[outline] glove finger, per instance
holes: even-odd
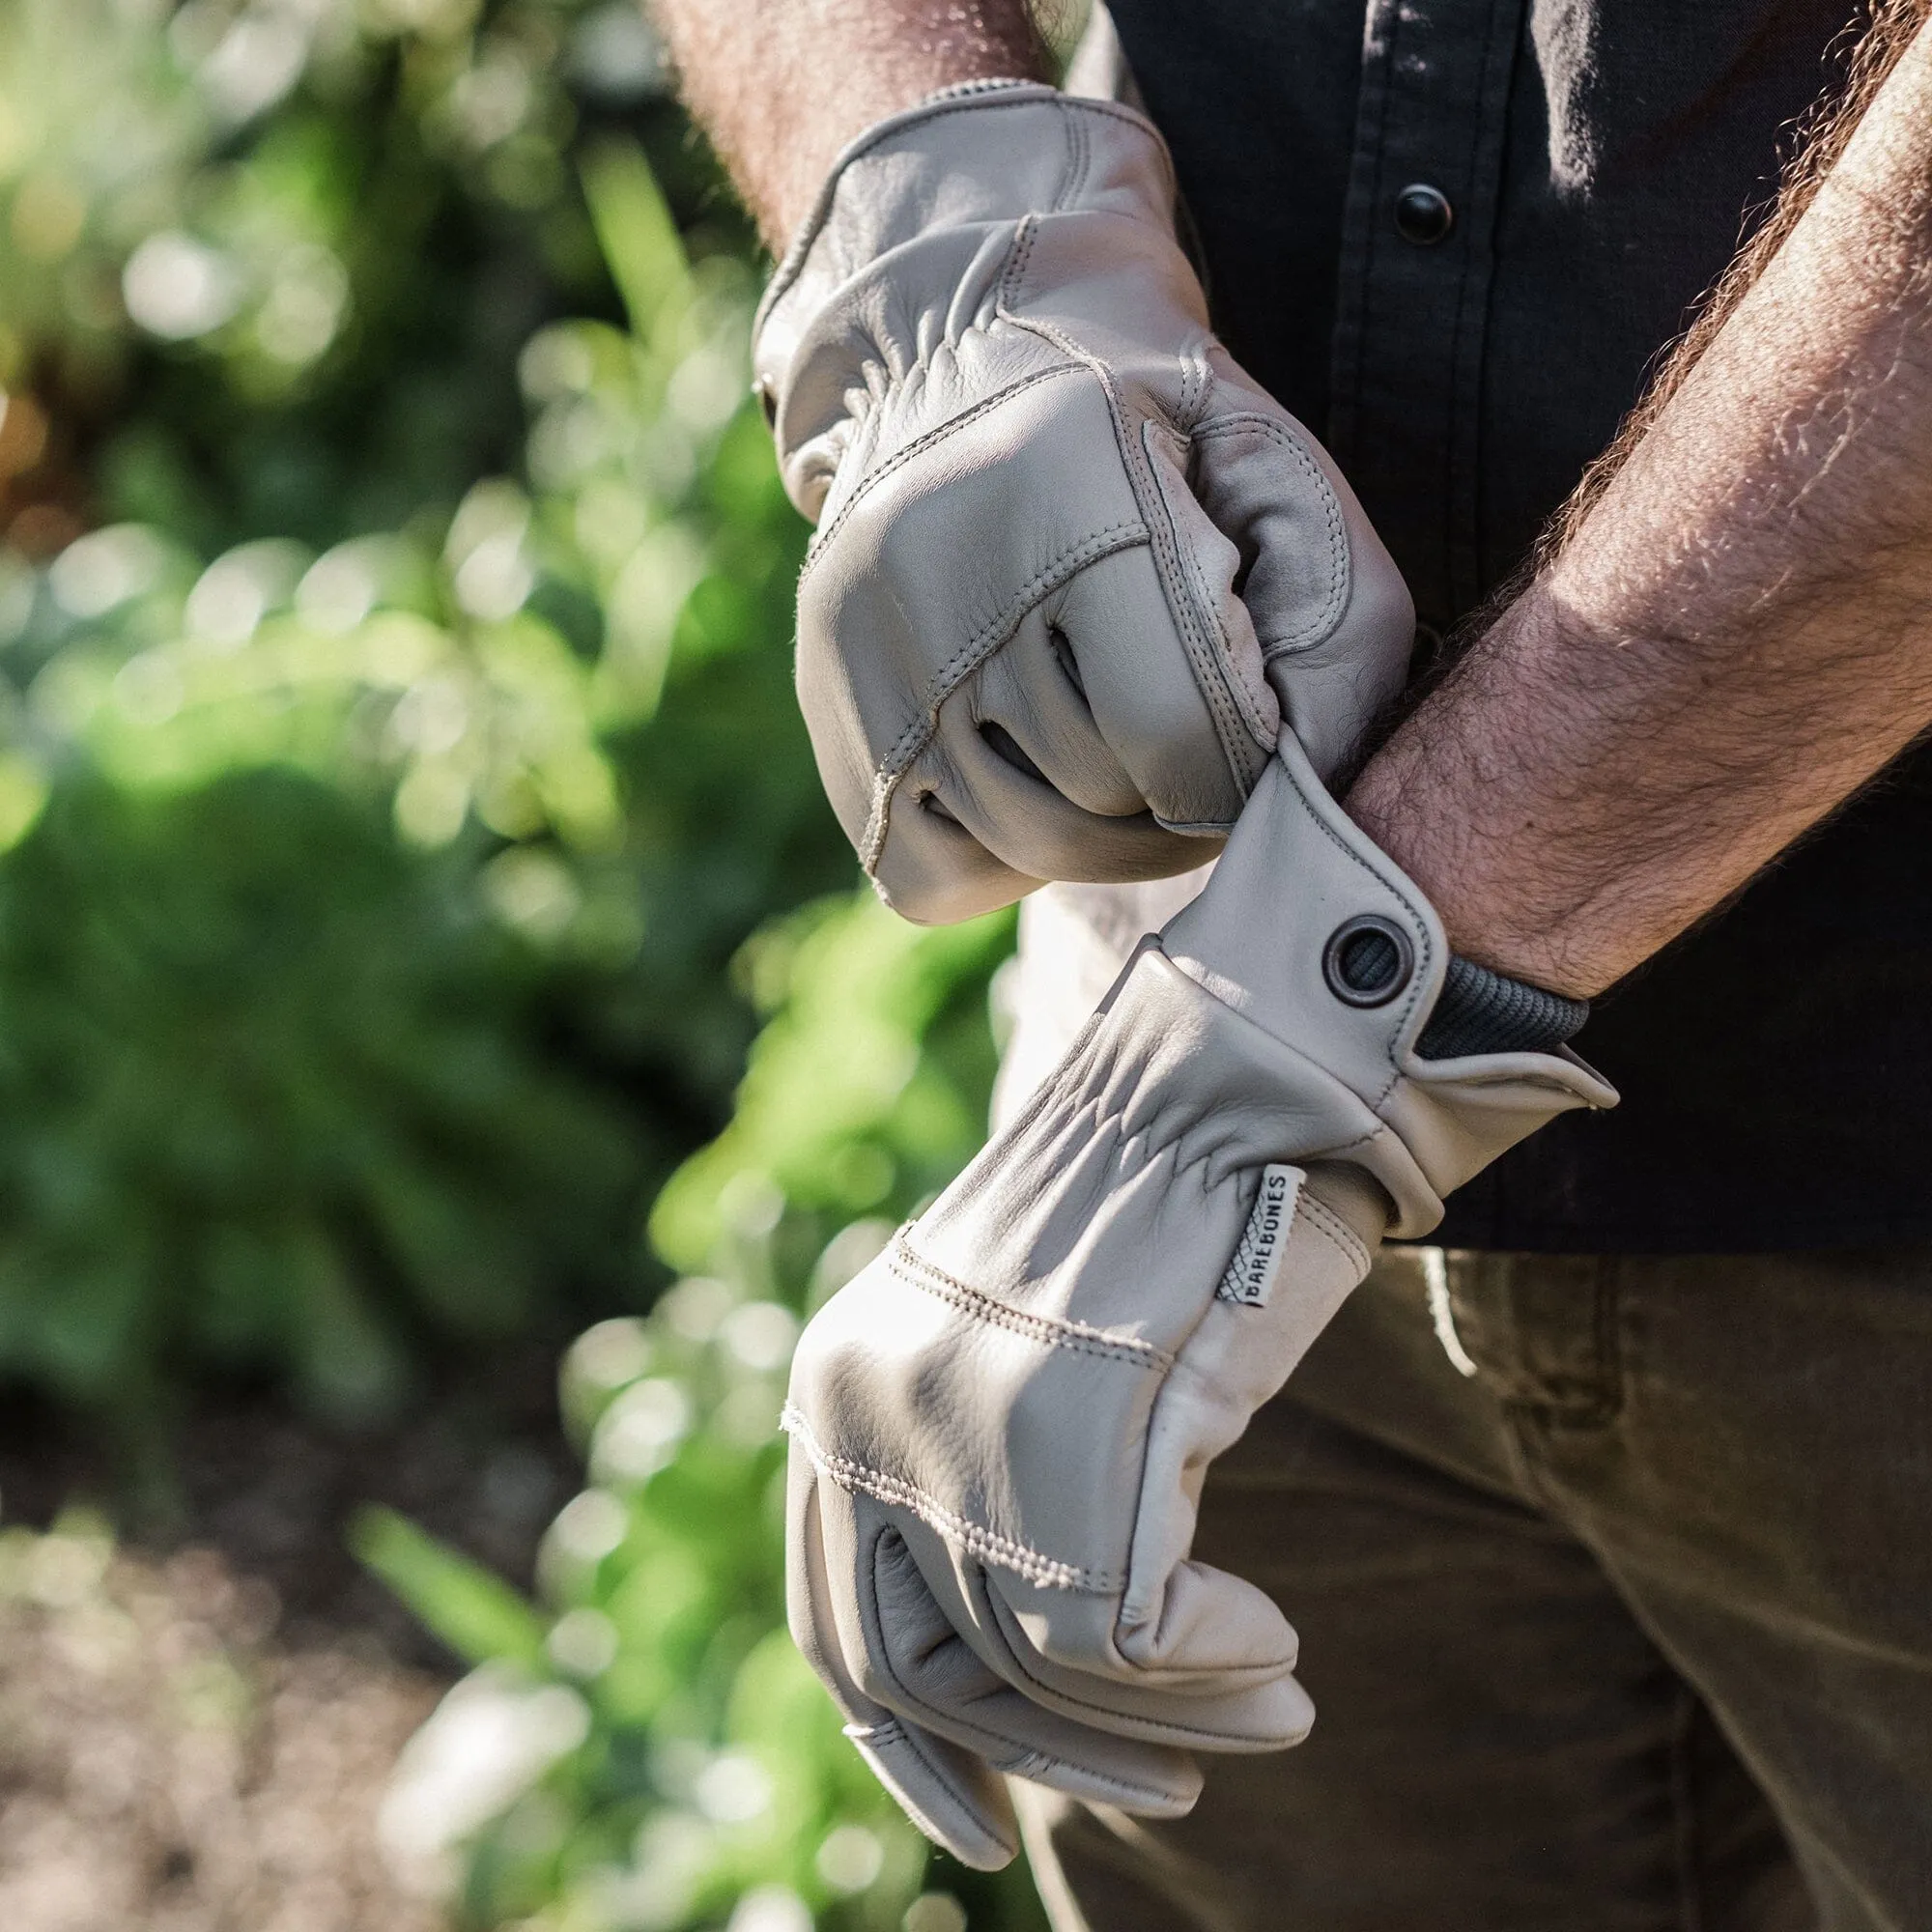
[[[1169,830],[1145,809],[1127,816],[1095,814],[1065,796],[1005,724],[990,734],[973,724],[965,693],[948,707],[952,714],[912,775],[928,811],[935,803],[1010,871],[1033,878],[1109,882],[1164,876],[1198,866],[1216,849],[1197,838]],[[900,810],[895,799],[892,826],[896,829]],[[888,860],[882,853],[879,873],[884,878]]]
[[[1151,549],[1139,545],[1090,563],[1043,603],[1040,611],[1065,650],[1099,733],[1161,825],[1209,834],[1231,827],[1264,765],[1278,722],[1275,701],[1263,681],[1250,629],[1251,674],[1236,697],[1231,688],[1226,648],[1201,616],[1202,593],[1187,586],[1200,573],[1190,559],[1173,596],[1186,599],[1192,644],[1182,635]],[[1192,519],[1224,553],[1228,575],[1238,561],[1189,497]]]
[[[1125,881],[1166,876],[1203,864],[1240,810],[1248,783],[1265,761],[1254,724],[1244,724],[1223,693],[1218,723],[1145,545],[1091,563],[1027,613],[1008,642],[942,706],[938,732],[895,790],[875,872],[891,902],[923,918],[936,879],[947,877],[950,898],[963,903],[968,867],[976,895],[1018,895],[1013,880]],[[1257,673],[1255,681],[1273,731],[1276,705]],[[1240,755],[1232,763],[1224,732]]]
[[[1119,1601],[1100,1594],[1031,1585],[1018,1577],[962,1556],[927,1526],[910,1520],[899,1525],[926,1591],[950,1629],[965,1640],[981,1665],[1035,1703],[1085,1728],[1180,1749],[1248,1752],[1284,1748],[1305,1738],[1315,1714],[1306,1693],[1289,1673],[1294,1661],[1295,1634],[1263,1594],[1232,1577],[1226,1579],[1260,1599],[1281,1633],[1265,1662],[1217,1670],[1155,1672],[1140,1668],[1120,1654],[1115,1629]]]
[[[998,1871],[1009,1864],[1018,1852],[1017,1828],[1012,1819],[1011,1803],[1003,1779],[971,1753],[902,1719],[887,1715],[870,1724],[847,1723],[844,1731],[891,1797],[923,1834],[973,1870]]]
[[[1213,856],[1219,845],[1169,831],[1145,811],[1130,817],[1107,817],[1085,810],[1015,758],[1031,759],[1014,738],[993,743],[973,725],[964,693],[951,701],[966,725],[947,724],[894,789],[881,844],[868,865],[874,885],[885,904],[914,923],[945,924],[1013,903],[1052,878],[1106,883],[1162,878],[1192,869]]]
[[[868,1555],[873,1593],[868,1606],[867,1692],[889,1708],[973,1751],[1001,1771],[1084,1799],[1150,1816],[1179,1816],[1191,1809],[1202,1788],[1200,1771],[1180,1749],[1099,1731],[1037,1704],[996,1675],[951,1625],[929,1589],[902,1533],[907,1518],[879,1510],[861,1498],[854,1512],[862,1565]]]
[[[1044,876],[1012,867],[996,855],[959,815],[964,805],[959,785],[945,759],[930,749],[904,778],[892,799],[883,838],[867,868],[884,904],[913,923],[934,924],[965,920],[1015,902],[1044,884]],[[968,810],[966,815],[983,826],[986,814]]]
[[[987,1613],[1036,1694],[1065,1699],[1090,1722],[1139,1726],[1154,1720],[1191,1747],[1236,1751],[1281,1749],[1301,1741],[1313,1722],[1313,1705],[1292,1672],[1297,1649],[1296,1633],[1263,1591],[1232,1574],[1191,1561],[1179,1565],[1169,1578],[1169,1603],[1181,1632],[1165,1632],[1172,1649],[1151,1654],[1134,1630],[1122,1628],[1117,1602],[1069,1614],[1065,1597],[1004,1575],[992,1578]]]
[[[787,1473],[787,1619],[794,1640],[846,1719],[845,1731],[886,1789],[920,1831],[974,1869],[1001,1870],[1018,1851],[1017,1830],[1006,1787],[990,1767],[953,1743],[925,1733],[867,1695],[847,1662],[825,1538],[818,1473],[798,1440],[793,1440]]]
[[[1406,585],[1343,476],[1319,445],[1263,393],[1223,374],[1190,438],[1189,481],[1208,519],[1234,544],[1242,563],[1237,588],[1285,723],[1295,731],[1319,775],[1332,772],[1362,729],[1404,683],[1414,639],[1414,611]]]
[[[1120,1654],[1137,1667],[1164,1675],[1225,1670],[1272,1658],[1294,1662],[1295,1636],[1272,1600],[1240,1579],[1192,1560],[1200,1499],[1209,1465],[1242,1435],[1255,1411],[1286,1382],[1306,1351],[1368,1271],[1388,1207],[1378,1188],[1330,1164],[1308,1173],[1279,1164],[1267,1170],[1267,1192],[1257,1179],[1248,1224],[1230,1269],[1248,1268],[1243,1285],[1258,1300],[1216,1293],[1183,1345],[1149,1418],[1141,1474],[1141,1503],[1116,1636]]]
[[[1151,1815],[1178,1815],[1192,1806],[1201,1786],[1196,1769],[1176,1751],[1122,1745],[1037,1708],[988,1670],[950,1624],[906,1548],[904,1529],[919,1520],[820,1476],[816,1508],[829,1578],[851,1578],[849,1591],[833,1586],[836,1620],[843,1671],[859,1699],[959,1745],[999,1771]]]
[[[1081,686],[1079,664],[1044,604],[1030,610],[1008,643],[986,663],[969,694],[978,731],[991,746],[1085,812],[1106,819],[1148,818],[1150,805],[1099,730]]]

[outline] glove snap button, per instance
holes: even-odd
[[[1329,937],[1322,954],[1322,972],[1331,992],[1346,1005],[1371,1009],[1392,1002],[1407,983],[1414,968],[1414,951],[1408,934],[1392,921],[1378,916],[1363,915],[1348,921]]]

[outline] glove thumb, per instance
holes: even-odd
[[[1348,754],[1362,728],[1403,686],[1413,647],[1416,619],[1406,586],[1350,487],[1325,452],[1264,394],[1245,381],[1223,375],[1190,439],[1190,481],[1205,512],[1239,554],[1240,565],[1233,586],[1253,628],[1265,676],[1280,705],[1283,723],[1298,736],[1318,775],[1325,780]]]

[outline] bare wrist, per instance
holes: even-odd
[[[1364,769],[1344,801],[1347,811],[1430,897],[1455,952],[1494,971],[1579,1001],[1594,998],[1633,964],[1598,943],[1603,923],[1592,911],[1598,881],[1566,867],[1567,836],[1543,760],[1565,679],[1559,668],[1593,645],[1568,633],[1541,582],[1511,607]]]
[[[989,78],[1047,79],[1046,54],[1024,0],[822,0],[812,7],[788,0],[647,0],[679,70],[681,94],[719,152],[773,252],[780,254],[811,209],[821,184],[840,151],[863,130],[950,86]]]

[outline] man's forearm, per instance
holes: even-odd
[[[1499,969],[1580,997],[1598,993],[1725,898],[1932,723],[1932,29],[1907,43],[1815,195],[1563,544],[1519,599],[1368,764],[1348,809],[1435,900],[1457,949]]]
[[[806,214],[838,150],[872,123],[948,86],[977,79],[1043,77],[1043,55],[1026,0],[648,0],[649,10],[668,39],[687,102],[715,144],[769,243],[780,253]]]

